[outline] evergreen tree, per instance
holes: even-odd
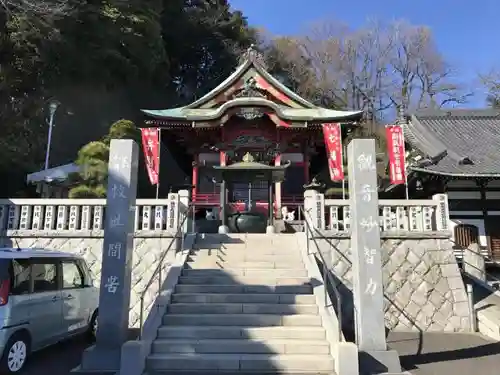
[[[58,13],[28,12],[15,7],[0,7],[0,121],[2,132],[0,139],[0,178],[10,183],[0,185],[0,197],[28,196],[33,192],[25,186],[26,174],[40,170],[43,166],[47,142],[48,101],[54,97],[61,102],[55,116],[51,152],[51,167],[71,162],[77,157],[76,150],[108,133],[110,124],[125,117],[135,122],[142,121],[140,108],[165,108],[188,102],[212,88],[234,69],[239,52],[255,41],[254,33],[240,12],[231,11],[227,1],[159,0],[88,0],[76,1],[68,0],[69,9]],[[30,0],[17,3],[34,4],[56,4],[65,0],[45,0],[36,2]],[[90,148],[83,151],[88,154],[95,150]]]
[[[107,189],[108,165],[111,139],[133,139],[137,141],[139,138],[139,131],[131,121],[125,120],[120,120],[111,125],[109,133],[99,141],[94,141],[87,144],[80,149],[75,163],[79,166],[80,170],[75,176],[72,176],[72,180],[75,185],[69,192],[69,198],[105,198]]]

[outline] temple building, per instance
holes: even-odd
[[[492,260],[500,261],[500,164],[500,112],[492,109],[478,110],[458,109],[422,112],[407,117],[404,126],[405,139],[407,146],[408,180],[411,198],[424,198],[436,193],[447,193],[449,202],[450,216],[454,230],[454,241],[458,249],[466,247],[473,243],[478,243],[483,253]],[[397,194],[395,186],[392,193]]]
[[[293,92],[267,71],[261,55],[252,46],[244,55],[241,63],[232,74],[211,91],[191,104],[177,108],[153,110],[142,110],[146,117],[146,126],[162,128],[162,135],[174,137],[176,144],[192,157],[192,200],[197,206],[220,207],[221,189],[218,168],[242,162],[244,155],[263,165],[277,167],[287,164],[285,181],[260,178],[258,172],[250,182],[235,178],[224,187],[227,205],[233,211],[244,210],[251,201],[252,208],[268,213],[268,201],[273,202],[275,215],[279,217],[284,206],[291,211],[303,202],[304,184],[311,182],[311,163],[317,154],[322,164],[326,166],[326,158],[322,128],[324,123],[341,123],[343,136],[362,119],[363,111],[341,111],[319,107]],[[270,190],[269,183],[274,185]]]
[[[35,185],[37,193],[43,198],[67,198],[72,185],[71,184],[70,175],[79,171],[80,169],[76,164],[71,163],[32,173],[27,175],[26,182],[29,184]]]

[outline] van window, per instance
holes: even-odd
[[[63,289],[74,288],[82,288],[84,285],[84,278],[82,272],[75,261],[65,261],[62,263],[63,281]]]
[[[12,295],[19,295],[28,294],[30,291],[30,264],[29,260],[25,259],[12,260],[12,285],[10,293]]]
[[[32,260],[32,266],[33,288],[34,293],[54,291],[58,290],[57,275],[57,266],[56,262],[46,259],[41,260]]]
[[[86,287],[93,286],[93,281],[94,277],[88,265],[85,260],[81,259],[77,260],[77,262],[79,266],[79,268],[82,272],[84,279],[84,286]]]

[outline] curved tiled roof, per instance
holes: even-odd
[[[248,53],[246,59],[239,65],[235,71],[215,88],[205,95],[189,105],[170,109],[152,110],[140,109],[145,114],[153,118],[183,121],[195,121],[212,120],[221,117],[227,109],[237,105],[242,106],[249,105],[264,106],[273,109],[277,116],[283,119],[301,121],[359,121],[362,117],[364,111],[341,111],[324,108],[315,105],[291,90],[268,72],[263,66],[255,53]],[[294,103],[296,108],[285,105],[280,105],[268,100],[257,97],[238,98],[230,100],[218,107],[201,108],[240,80],[240,79],[252,69],[278,92],[282,93]],[[255,52],[252,46],[247,52]]]
[[[313,108],[292,108],[279,105],[269,100],[261,98],[237,98],[226,102],[219,107],[213,108],[195,108],[181,107],[172,109],[160,110],[141,110],[146,114],[152,117],[159,118],[169,118],[196,121],[211,120],[221,117],[229,108],[240,106],[249,105],[266,107],[271,109],[281,118],[291,120],[311,121],[320,119],[325,121],[332,120],[340,120],[359,119],[363,112],[361,111],[339,111],[319,107]]]
[[[445,152],[445,156],[433,165],[422,167],[416,166],[411,168],[412,170],[451,176],[476,177],[500,177],[500,112],[492,109],[478,110],[447,110],[418,112],[410,117],[410,121],[405,126],[405,140],[432,159]]]
[[[246,71],[252,67],[262,76],[276,88],[307,108],[315,108],[317,107],[291,90],[275,78],[253,59],[247,59],[228,77],[215,88],[205,95],[187,106],[187,108],[196,108],[204,104],[221,92],[236,82]]]

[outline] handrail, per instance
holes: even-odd
[[[459,270],[466,284],[466,288],[468,296],[469,309],[471,324],[471,329],[474,333],[478,331],[478,311],[480,310],[475,308],[474,288],[473,284],[477,284],[481,287],[489,291],[493,291],[498,290],[498,286],[500,286],[500,278],[490,273],[486,269],[486,263],[487,257],[482,254],[480,250],[477,252],[471,249],[467,249],[460,245],[460,250],[462,257],[462,266]],[[480,268],[466,261],[465,251],[470,251],[481,258],[484,262],[483,269]],[[481,278],[479,278],[475,275],[468,272],[467,267],[469,267],[481,273]],[[490,286],[489,280],[490,280],[496,283]],[[456,242],[452,240],[452,241],[456,246]],[[465,280],[466,277],[470,280]]]
[[[468,262],[466,262],[465,257],[465,251],[472,251],[472,250],[461,247],[460,250],[462,257],[461,259],[463,266],[467,265],[468,266],[484,273],[486,284],[488,280],[488,276],[493,281],[500,284],[500,277],[498,277],[487,271],[485,266],[484,270],[479,268],[476,266]],[[486,263],[488,257],[484,256],[481,252],[474,252],[476,255],[481,257]],[[461,273],[466,274],[467,274],[465,267],[463,267],[462,266]],[[495,289],[494,286],[493,289]]]
[[[11,198],[13,199],[4,198],[0,200],[0,206],[10,205],[21,206],[33,206],[37,205],[44,206],[106,206],[107,203],[106,198],[78,198],[74,199],[68,198]],[[166,198],[162,199],[158,199],[146,198],[148,199],[138,198],[132,206],[146,206],[169,205],[169,199]]]
[[[379,199],[379,207],[415,207],[435,207],[439,205],[439,201],[432,199],[384,199]],[[343,199],[333,199],[327,198],[324,203],[326,207],[335,206],[350,206],[349,200]]]
[[[162,285],[162,276],[161,274],[163,266],[163,262],[170,249],[174,243],[178,238],[179,232],[181,232],[181,249],[183,249],[184,239],[184,235],[182,231],[184,224],[189,216],[190,210],[193,208],[191,204],[186,209],[184,217],[182,221],[178,226],[176,231],[166,250],[162,254],[158,262],[158,265],[147,283],[145,287],[142,291],[140,297],[140,318],[139,316],[140,323],[138,339],[139,341],[142,337],[143,332],[144,316],[144,301],[146,293],[149,288],[154,282],[154,278],[158,275],[159,288],[158,291],[160,294]]]
[[[310,220],[310,216],[305,210],[301,205],[299,208],[299,213],[301,210],[304,218],[306,236],[307,252],[309,256],[309,233],[310,233],[318,251],[316,252],[319,256],[323,266],[323,282],[329,282],[335,295],[337,306],[337,315],[339,342],[343,342],[342,327],[342,300],[341,295],[337,287],[337,284],[330,273],[325,259],[319,247],[313,230],[309,224],[308,217]],[[324,293],[324,299],[325,307],[328,307],[327,299],[328,291],[325,284]],[[321,232],[317,231],[320,237],[320,238],[327,239]]]

